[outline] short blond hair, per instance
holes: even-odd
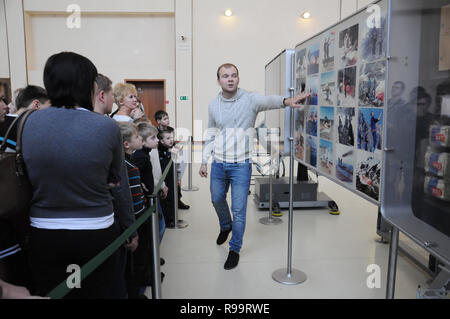
[[[149,123],[143,122],[142,122],[137,125],[138,133],[143,139],[144,141],[150,136],[157,136],[158,132],[158,131],[154,126]]]
[[[114,98],[117,105],[120,106],[119,102],[123,102],[124,99],[127,94],[131,93],[137,95],[137,91],[135,86],[133,84],[127,83],[117,83],[114,87]]]
[[[118,122],[118,123],[122,137],[122,141],[125,142],[125,141],[130,142],[133,135],[138,133],[137,127],[134,123],[128,122]]]
[[[148,119],[147,119],[145,115],[141,117],[134,120],[133,119],[133,123],[137,125],[141,123],[148,123],[152,125],[151,121]]]

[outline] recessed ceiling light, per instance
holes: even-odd
[[[311,13],[307,10],[306,10],[301,13],[301,17],[304,19],[309,19],[311,17]]]
[[[234,14],[233,13],[231,9],[227,9],[226,11],[225,9],[224,15],[228,17],[230,17]]]

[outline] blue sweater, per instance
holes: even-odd
[[[124,159],[120,131],[115,121],[109,118],[84,109],[50,108],[33,113],[28,119],[23,132],[23,153],[29,177],[33,187],[33,197],[30,213],[31,225],[38,228],[55,229],[100,229],[110,227],[113,222],[113,212],[112,197],[109,191],[108,182],[112,181],[116,182],[120,180],[120,170]]]

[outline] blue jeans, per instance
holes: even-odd
[[[248,161],[241,163],[226,163],[212,162],[210,188],[213,205],[219,219],[220,227],[221,231],[228,230],[232,226],[232,236],[229,244],[231,250],[239,253],[242,245],[246,222],[246,214],[248,193],[250,185],[251,173],[251,163]],[[232,220],[227,200],[227,193],[231,183],[231,211],[233,216]]]

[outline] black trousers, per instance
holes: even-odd
[[[68,266],[74,264],[79,266],[80,268],[104,249],[119,235],[113,224],[109,228],[96,230],[54,230],[31,228],[30,241],[30,266],[32,271],[34,284],[34,293],[38,295],[45,296],[68,277],[71,273],[66,271]],[[116,265],[114,254],[109,258],[87,277],[81,283],[81,288],[73,288],[65,298],[72,299],[104,299],[112,297],[111,286],[116,273],[115,269]]]

